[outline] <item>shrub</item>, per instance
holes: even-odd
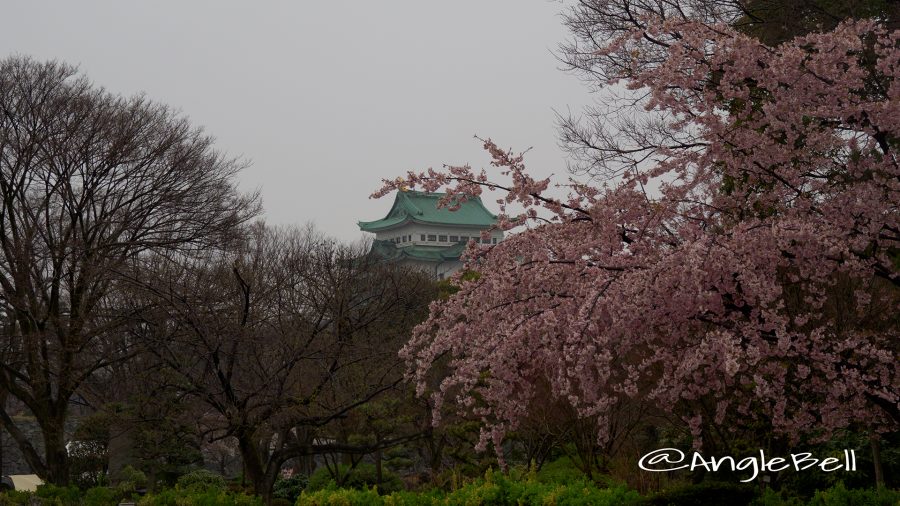
[[[466,485],[448,494],[443,504],[457,505],[484,504],[541,504],[598,506],[635,504],[641,496],[621,485],[601,489],[593,482],[584,478],[577,480],[572,479],[565,483],[546,483],[533,479],[523,481],[513,480],[508,477],[489,470],[482,479]]]
[[[737,483],[715,482],[704,482],[699,484],[678,487],[655,494],[645,499],[644,504],[655,506],[703,506],[711,504],[727,504],[735,506],[747,506],[757,497],[757,490],[751,485]]]
[[[279,479],[275,482],[273,489],[273,497],[277,499],[283,499],[288,500],[292,505],[297,499],[303,490],[307,487],[308,481],[308,477],[301,475],[294,475],[289,478]]]
[[[304,490],[297,502],[298,506],[346,505],[405,506],[429,505],[438,506],[513,505],[538,505],[549,504],[561,506],[612,506],[635,504],[641,499],[635,491],[628,490],[623,486],[599,488],[592,482],[584,480],[563,484],[542,483],[535,480],[518,480],[488,471],[483,478],[467,484],[451,492],[436,490],[419,493],[400,491],[379,497],[377,490],[325,489],[313,492]]]
[[[26,492],[11,490],[3,490],[0,494],[0,506],[12,506],[29,505],[31,494]]]
[[[774,491],[773,489],[767,488],[763,492],[752,504],[754,506],[804,506],[804,501],[797,497],[788,497],[785,490],[783,489],[779,492]]]
[[[537,472],[537,480],[546,483],[554,483],[565,484],[582,481],[586,478],[585,474],[574,465],[568,457],[562,457],[554,461],[545,463]]]
[[[62,487],[47,483],[38,486],[34,495],[42,500],[42,504],[55,504],[64,506],[80,504],[81,492],[78,488],[74,486]]]
[[[147,486],[148,480],[145,473],[129,465],[121,469],[119,473],[120,483],[128,483],[132,484],[134,488],[144,488]]]
[[[186,488],[167,489],[157,494],[149,494],[140,499],[138,503],[141,506],[264,506],[261,498],[247,495],[242,493],[237,494],[213,487],[202,488],[200,483],[196,483]]]
[[[297,506],[379,506],[385,504],[384,501],[375,490],[329,489],[325,489],[309,493],[304,491],[298,500]]]
[[[841,481],[833,486],[821,491],[816,491],[810,501],[803,501],[798,497],[788,495],[785,490],[778,492],[768,489],[753,502],[753,506],[891,506],[900,504],[900,491],[887,489],[847,489]]]
[[[183,489],[195,488],[224,490],[226,484],[224,478],[220,475],[204,469],[198,469],[182,476],[178,479],[177,486]]]
[[[381,493],[388,493],[404,489],[402,480],[395,474],[385,469],[382,473],[382,481],[378,484],[376,469],[373,464],[362,463],[351,469],[345,465],[338,465],[338,476],[345,476],[341,488],[364,490],[376,486]],[[338,487],[328,468],[320,467],[310,476],[306,489],[310,491],[314,491]]]
[[[129,498],[140,490],[145,491],[148,481],[146,475],[141,471],[129,465],[123,468],[119,474],[119,481],[115,488],[117,493],[120,498]]]
[[[114,506],[118,505],[119,501],[122,497],[122,495],[107,487],[94,487],[87,490],[81,500],[80,504],[87,506]]]
[[[900,504],[900,491],[883,488],[879,489],[847,489],[842,482],[838,482],[835,486],[825,490],[817,492],[809,503],[810,506],[892,506]]]

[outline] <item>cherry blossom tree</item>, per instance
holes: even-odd
[[[660,17],[650,12],[636,24],[613,34],[594,56],[616,57],[619,73],[604,75],[604,84],[622,79],[654,121],[636,161],[622,164],[604,184],[569,181],[567,199],[550,197],[551,180],[535,180],[525,169],[523,156],[483,141],[498,175],[456,165],[388,180],[374,196],[409,187],[448,191],[447,206],[488,189],[503,191],[499,227],[527,226],[498,245],[469,247],[469,267],[481,273],[476,279],[460,280],[460,292],[431,306],[431,313],[402,352],[422,395],[429,391],[438,405],[449,402],[482,418],[481,448],[495,446],[524,419],[539,384],[550,383],[553,398],[569,403],[582,416],[596,418],[599,441],[610,438],[610,414],[629,399],[647,401],[680,416],[700,446],[705,436],[703,428],[727,419],[764,420],[776,432],[794,440],[804,436],[827,437],[832,430],[857,423],[874,430],[894,430],[900,423],[897,308],[900,298],[900,170],[896,153],[900,131],[900,87],[894,81],[900,64],[899,33],[873,20],[845,21],[829,32],[802,35],[772,47],[714,18]],[[449,369],[436,389],[428,389],[438,362]],[[505,211],[511,203],[526,208],[516,217]]]

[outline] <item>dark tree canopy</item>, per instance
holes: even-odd
[[[131,301],[143,322],[134,328],[135,336],[166,366],[176,388],[204,408],[200,423],[207,441],[229,440],[238,442],[246,476],[258,494],[268,496],[283,464],[289,459],[327,452],[367,454],[391,443],[390,439],[357,444],[343,440],[330,428],[363,405],[399,387],[404,370],[397,352],[409,337],[411,328],[423,318],[437,290],[427,275],[381,262],[366,253],[367,247],[347,247],[327,239],[312,229],[272,229],[259,224],[249,228],[245,241],[232,248],[213,250],[191,262],[175,262],[159,254],[141,267],[141,288]]]
[[[117,329],[129,318],[116,294],[127,261],[146,251],[186,253],[226,241],[240,225],[252,218],[258,210],[257,197],[238,193],[233,179],[243,164],[214,150],[212,138],[166,107],[139,96],[124,99],[94,85],[74,67],[56,62],[41,63],[28,58],[15,57],[0,61],[0,312],[3,330],[0,351],[0,395],[12,395],[34,415],[42,429],[46,450],[41,456],[19,431],[5,410],[0,410],[0,421],[21,448],[30,465],[43,477],[59,484],[68,481],[63,427],[70,402],[82,383],[96,371],[133,353],[129,342],[118,337]]]

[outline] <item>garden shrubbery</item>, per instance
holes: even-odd
[[[0,494],[0,506],[116,506],[122,498],[116,490],[106,487],[94,487],[84,490],[75,486],[61,487],[50,484],[46,484],[38,487],[36,492],[7,491]]]
[[[165,490],[155,494],[149,494],[141,498],[137,504],[141,506],[180,506],[184,505],[199,506],[263,506],[262,498],[241,493],[230,492],[222,488],[193,486],[185,489],[179,487]]]
[[[767,489],[752,505],[754,506],[895,506],[900,503],[900,490],[893,490],[885,488],[877,489],[847,489],[841,481],[826,490],[817,491],[809,501],[804,501],[797,497]]]
[[[620,505],[647,506],[654,505],[679,506],[727,504],[748,504],[752,506],[892,506],[900,504],[900,491],[885,489],[847,489],[841,483],[820,492],[819,490],[808,502],[796,497],[785,497],[771,490],[755,498],[746,488],[706,485],[682,487],[672,491],[645,497],[623,487],[600,488],[589,482],[574,482],[567,484],[552,484],[533,481],[514,481],[501,477],[476,481],[451,492],[432,490],[424,492],[397,492],[381,496],[377,490],[328,489],[302,493],[296,506],[416,506],[535,505],[582,505],[586,506]]]
[[[273,488],[273,498],[286,500],[293,505],[304,489],[306,489],[309,481],[307,476],[298,474],[287,478],[281,478],[276,481]]]
[[[395,474],[385,469],[382,473],[382,479],[379,483],[375,466],[367,463],[362,463],[351,469],[345,465],[338,465],[336,474],[342,478],[342,482],[338,484],[327,467],[320,467],[313,472],[309,479],[306,490],[312,491],[341,488],[363,490],[376,486],[383,494],[398,491],[404,490],[403,481]]]
[[[691,485],[687,484],[643,496],[624,485],[610,480],[598,483],[578,474],[566,458],[549,463],[540,470],[518,467],[505,474],[489,469],[482,477],[455,484],[448,490],[437,488],[415,491],[404,491],[398,477],[388,472],[383,477],[390,490],[374,485],[374,467],[364,464],[354,469],[342,468],[345,485],[339,488],[325,469],[320,469],[309,478],[298,476],[278,480],[273,491],[273,506],[476,506],[480,505],[629,506],[685,506],[722,504],[756,506],[891,506],[900,504],[900,489],[848,489],[842,482],[802,497],[788,489],[778,492],[768,489],[760,494],[756,485],[713,481]],[[134,502],[141,506],[265,506],[262,499],[227,487],[224,479],[215,473],[199,470],[183,475],[175,487],[142,496],[134,494],[134,484],[140,485],[140,475],[135,475],[129,486],[80,488],[43,485],[34,493],[11,491],[0,493],[0,506],[116,506],[122,500]]]
[[[181,476],[178,480],[176,487],[143,496],[138,503],[141,506],[180,506],[184,505],[199,506],[262,506],[263,502],[261,498],[243,493],[228,490],[225,479],[220,475],[204,469],[199,469]]]
[[[220,475],[204,469],[199,469],[190,472],[180,477],[177,482],[177,488],[186,489],[197,487],[223,489],[225,488],[225,479]]]
[[[130,473],[131,481],[126,481],[115,487],[94,487],[84,490],[75,486],[61,487],[50,484],[40,485],[35,493],[12,491],[0,493],[0,506],[116,506],[122,501],[134,502],[142,506],[262,506],[263,502],[261,498],[227,490],[224,479],[219,475],[203,470],[197,470],[182,476],[177,486],[154,493],[140,496],[135,493],[136,489],[142,486],[140,472]]]
[[[418,493],[398,491],[381,496],[377,487],[363,490],[331,489],[304,492],[297,501],[298,506],[348,505],[404,506],[411,505],[496,505],[541,504],[572,505],[618,505],[637,504],[641,499],[640,495],[621,486],[602,488],[585,479],[571,481],[566,484],[541,482],[532,474],[518,479],[488,470],[484,477],[449,492],[434,490]]]
[[[752,504],[758,494],[758,487],[749,484],[720,482],[711,481],[698,484],[677,487],[647,496],[642,503],[648,506],[702,506],[714,504],[727,504],[731,506],[746,506]]]

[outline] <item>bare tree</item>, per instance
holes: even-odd
[[[235,188],[234,176],[243,165],[213,150],[212,139],[167,108],[141,97],[121,98],[93,85],[72,66],[56,62],[40,63],[27,58],[15,57],[0,61],[0,317],[3,323],[0,344],[0,392],[12,395],[27,407],[41,428],[45,450],[42,456],[14,423],[6,409],[0,409],[0,424],[13,438],[36,473],[55,484],[69,481],[64,426],[73,396],[94,372],[135,353],[132,343],[117,338],[119,328],[129,318],[116,295],[122,269],[132,259],[145,252],[187,252],[220,243],[257,212],[257,197],[241,195]]]
[[[365,403],[394,388],[402,380],[403,366],[396,353],[409,336],[409,329],[423,317],[435,288],[426,276],[380,263],[364,254],[365,248],[340,246],[310,230],[273,230],[260,225],[253,227],[248,242],[239,248],[212,253],[201,263],[179,263],[157,256],[153,266],[141,270],[145,276],[155,276],[155,281],[146,279],[140,284],[152,288],[136,306],[149,307],[145,300],[156,300],[155,309],[144,311],[144,324],[136,329],[138,336],[178,375],[180,388],[204,403],[207,409],[202,421],[208,440],[235,438],[243,457],[246,473],[257,493],[267,498],[282,466],[289,459],[322,452],[369,453],[394,441],[380,440],[377,445],[354,445],[329,436],[322,430]]]

